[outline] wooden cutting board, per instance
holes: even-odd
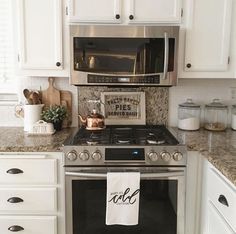
[[[60,91],[61,105],[62,105],[66,107],[67,109],[68,115],[67,120],[66,118],[63,122],[63,128],[68,127],[72,124],[72,93],[69,91],[62,90]]]
[[[48,79],[49,85],[48,89],[43,91],[42,92],[42,103],[47,107],[51,105],[60,105],[61,103],[60,95],[60,91],[55,88],[54,85],[54,79],[53,77],[49,77]]]

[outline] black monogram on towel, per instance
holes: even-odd
[[[131,195],[130,192],[130,188],[128,188],[123,192],[119,192],[119,193],[117,192],[110,194],[113,195],[111,199],[109,200],[108,201],[108,202],[112,202],[116,204],[121,202],[126,203],[128,202],[128,204],[134,204],[136,201],[136,196],[139,194],[140,190],[140,189],[135,190]]]

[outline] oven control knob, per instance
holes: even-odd
[[[170,153],[169,153],[165,151],[161,152],[160,156],[161,154],[161,159],[166,162],[168,162],[171,158],[171,157]]]
[[[158,154],[155,152],[149,152],[148,155],[149,159],[154,162],[155,161],[159,160],[158,159]]]
[[[93,153],[92,156],[93,160],[97,161],[101,159],[102,157],[101,153],[98,151],[97,151]]]
[[[73,161],[75,161],[77,159],[77,155],[76,151],[69,151],[71,152],[67,153],[67,155],[66,155],[68,159],[68,160]]]
[[[183,158],[183,154],[181,152],[175,151],[177,152],[174,152],[172,156],[175,161],[179,161]]]
[[[89,152],[88,151],[84,151],[79,154],[79,158],[83,161],[87,161],[89,158]]]

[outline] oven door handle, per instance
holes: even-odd
[[[140,176],[141,179],[150,178],[150,179],[153,178],[153,179],[158,178],[175,177],[182,176],[184,175],[184,171],[170,171],[168,172],[161,172],[145,173],[141,173]],[[65,175],[67,176],[71,176],[85,178],[107,178],[107,173],[97,173],[79,172],[66,172]]]

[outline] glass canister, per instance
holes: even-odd
[[[198,130],[200,127],[200,119],[201,109],[200,105],[194,103],[192,99],[187,99],[185,103],[179,104],[178,111],[178,128],[184,130]]]
[[[204,125],[205,129],[213,131],[222,131],[226,129],[228,120],[228,109],[227,105],[221,103],[219,99],[213,99],[213,101],[205,106],[205,123]]]
[[[231,128],[234,130],[236,130],[236,104],[234,105],[232,105],[231,114]]]

